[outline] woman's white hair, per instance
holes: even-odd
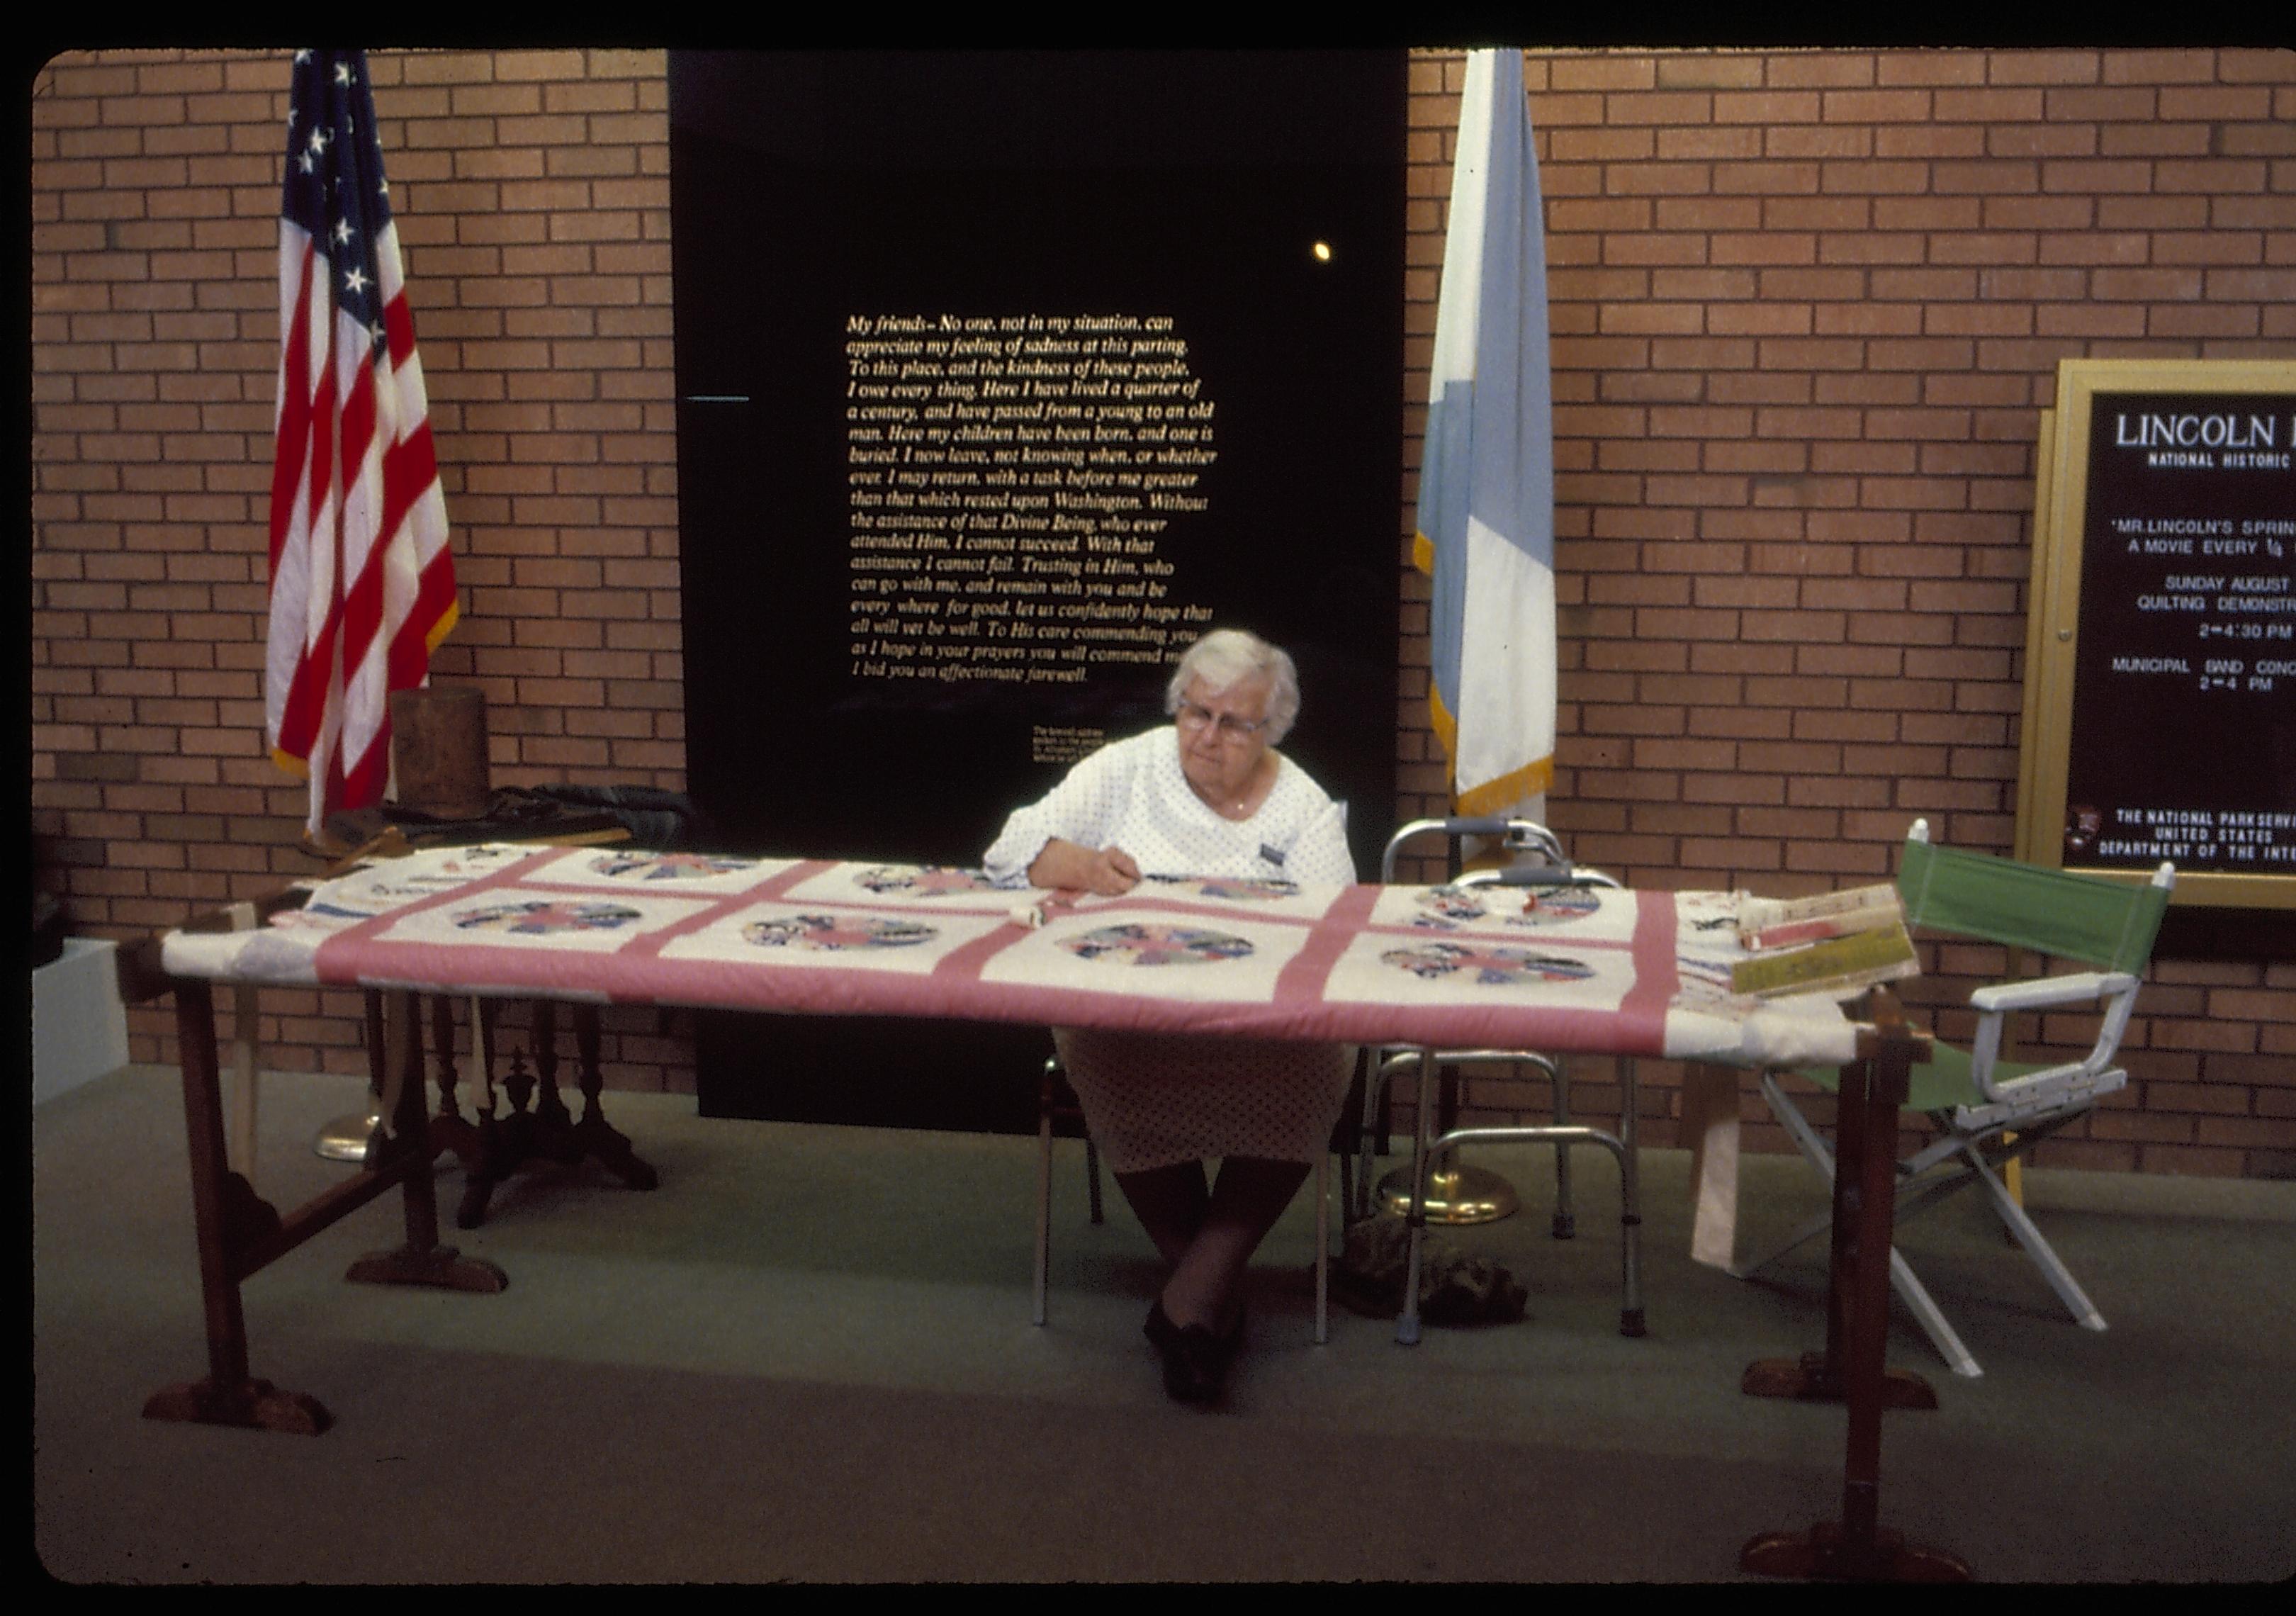
[[[1289,654],[1250,632],[1238,629],[1215,629],[1204,635],[1183,655],[1168,685],[1165,704],[1167,714],[1177,714],[1189,684],[1200,677],[1211,693],[1224,693],[1247,678],[1266,677],[1269,682],[1266,744],[1279,745],[1295,721],[1301,702],[1296,669]]]

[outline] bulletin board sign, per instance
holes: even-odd
[[[2177,865],[2177,903],[2224,908],[2296,910],[2296,364],[2275,361],[2078,359],[2060,364],[2055,408],[2045,416],[2040,443],[2017,835],[2019,857],[2046,865],[2139,880],[2166,859]]]

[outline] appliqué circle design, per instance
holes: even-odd
[[[1430,888],[1419,896],[1417,902],[1423,913],[1413,917],[1412,924],[1424,929],[1450,930],[1465,922],[1483,917],[1488,912],[1484,904],[1469,890],[1451,886]]]
[[[497,930],[521,935],[538,935],[615,930],[643,918],[641,911],[610,901],[539,899],[498,905],[456,914],[454,924],[461,930]]]
[[[482,870],[532,855],[537,850],[531,844],[480,843],[455,849],[439,868],[447,872]]]
[[[418,876],[407,883],[378,881],[313,898],[299,913],[306,915],[368,919],[385,911],[463,884],[458,878]]]
[[[923,898],[995,890],[995,883],[981,871],[945,866],[877,866],[857,873],[853,878],[856,884],[871,892]]]
[[[1565,924],[1580,920],[1600,910],[1602,901],[1598,892],[1587,887],[1567,886],[1530,890],[1520,913],[1510,913],[1503,916],[1510,926],[1541,927]]]
[[[1413,916],[1411,924],[1423,930],[1450,931],[1470,922],[1483,920],[1519,928],[1541,928],[1574,923],[1599,911],[1602,899],[1595,890],[1576,885],[1529,890],[1519,906],[1513,900],[1513,889],[1492,889],[1499,895],[1496,913],[1484,902],[1480,890],[1445,886],[1427,890],[1416,899],[1422,913]]]
[[[731,873],[753,866],[750,859],[688,853],[619,852],[603,855],[592,861],[590,868],[594,874],[617,880],[652,881],[702,878]]]
[[[1147,965],[1208,964],[1248,957],[1255,951],[1252,944],[1244,938],[1201,929],[1149,923],[1130,923],[1101,928],[1062,941],[1062,947],[1085,960]]]
[[[1450,942],[1434,942],[1382,952],[1382,962],[1426,980],[1437,980],[1465,972],[1481,985],[1507,986],[1532,983],[1582,980],[1594,975],[1594,967],[1581,961],[1563,956],[1543,956],[1518,948]]]
[[[752,922],[742,927],[742,937],[752,945],[766,947],[791,947],[811,951],[842,951],[906,947],[930,941],[939,934],[935,928],[915,922],[864,916],[807,914],[767,921]]]

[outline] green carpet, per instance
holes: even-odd
[[[1644,1152],[1646,1339],[1620,1336],[1616,1169],[1598,1152],[1578,1156],[1578,1239],[1547,1238],[1552,1154],[1523,1147],[1479,1154],[1523,1189],[1525,1213],[1451,1238],[1506,1263],[1531,1289],[1526,1320],[1395,1345],[1391,1325],[1335,1310],[1329,1345],[1310,1343],[1312,1210],[1303,1196],[1261,1253],[1249,1349],[1223,1408],[1203,1413],[1168,1402],[1137,1326],[1156,1282],[1152,1251],[1112,1194],[1107,1226],[1087,1223],[1080,1147],[1058,1146],[1051,1324],[1029,1324],[1034,1140],[705,1120],[683,1096],[609,1095],[607,1113],[662,1175],[655,1193],[630,1193],[595,1169],[544,1169],[504,1185],[480,1230],[451,1229],[459,1169],[441,1178],[446,1237],[511,1274],[504,1294],[474,1296],[344,1284],[348,1262],[401,1237],[395,1194],[342,1221],[244,1286],[253,1373],[326,1403],[338,1423],[318,1439],[144,1421],[144,1398],[205,1371],[179,1094],[172,1071],[134,1067],[37,1107],[34,1119],[34,1548],[63,1582],[371,1583],[1200,1580],[1726,1582],[1748,1537],[1840,1514],[1843,1413],[1742,1397],[1742,1366],[1820,1343],[1820,1249],[1752,1284],[1689,1264],[1683,1153]],[[1882,1519],[1998,1581],[2276,1580],[2296,1568],[2296,1419],[2289,1398],[2296,1185],[2030,1173],[2034,1212],[2112,1325],[2080,1331],[1973,1202],[1921,1220],[1902,1244],[1987,1371],[1956,1379],[1901,1316],[1890,1362],[1929,1377],[1943,1407],[1887,1421]],[[310,1153],[318,1128],[360,1100],[349,1079],[266,1079],[258,1187],[283,1210],[351,1171]],[[1746,1247],[1820,1204],[1817,1179],[1796,1160],[1755,1158],[1747,1166]]]

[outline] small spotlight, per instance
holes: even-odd
[[[1312,256],[1320,263],[1328,263],[1332,258],[1332,250],[1328,242],[1320,240],[1314,242],[1311,249]]]

